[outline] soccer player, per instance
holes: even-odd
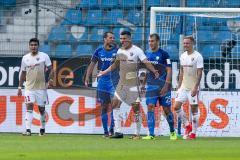
[[[197,127],[199,119],[198,114],[198,99],[199,87],[202,75],[203,67],[203,58],[199,52],[195,51],[193,47],[195,43],[194,37],[190,36],[186,36],[183,40],[183,44],[185,51],[181,56],[180,59],[180,70],[178,86],[177,96],[175,100],[175,107],[174,107],[178,117],[182,120],[182,122],[185,126],[185,134],[183,138],[185,137],[188,139],[195,139],[196,135]],[[181,108],[182,104],[188,100],[191,106],[192,124],[190,123],[186,117],[186,115]]]
[[[45,134],[45,126],[46,120],[45,105],[49,103],[48,102],[47,87],[45,79],[45,75],[46,73],[48,77],[53,77],[52,72],[52,65],[49,57],[46,53],[40,52],[38,51],[39,45],[39,40],[36,38],[32,38],[29,42],[30,53],[27,54],[23,56],[21,66],[21,71],[18,90],[18,96],[22,96],[22,89],[23,83],[26,79],[25,88],[25,99],[26,107],[27,109],[25,118],[26,130],[27,131],[22,134],[27,136],[31,136],[31,125],[33,117],[33,107],[35,102],[38,106],[39,112],[40,112],[40,116],[41,126],[39,134],[41,136]],[[51,87],[54,81],[50,78],[48,84]],[[48,75],[51,74],[50,76]]]
[[[117,72],[117,70],[103,76],[98,79],[97,92],[97,98],[101,105],[101,115],[104,132],[103,138],[104,137],[108,137],[114,133],[114,127],[113,114],[111,111],[111,122],[109,130],[108,129],[108,114],[109,106],[111,103],[111,96],[112,98],[119,78],[118,70]],[[103,70],[107,69],[112,63],[117,53],[118,48],[117,48],[115,43],[114,34],[111,32],[105,32],[103,36],[103,38],[104,44],[96,49],[91,59],[91,62],[87,70],[85,80],[85,86],[88,86],[89,82],[89,78],[93,71],[95,65],[98,63],[98,70],[102,71]]]
[[[121,127],[122,114],[120,110],[120,106],[123,101],[133,107],[134,114],[134,118],[136,123],[135,135],[131,137],[134,139],[140,139],[141,120],[140,103],[140,97],[138,92],[134,92],[134,87],[139,87],[138,82],[138,68],[139,60],[144,63],[149,70],[154,73],[155,77],[159,76],[158,72],[155,70],[151,63],[148,62],[147,58],[142,50],[138,47],[132,44],[131,35],[130,31],[123,31],[120,35],[120,40],[122,47],[118,50],[116,59],[114,63],[107,69],[99,73],[98,76],[102,76],[107,74],[118,67],[119,69],[120,79],[116,89],[112,104],[113,108],[114,119],[115,125],[115,134],[110,138],[123,138],[123,135]]]
[[[148,119],[149,136],[144,137],[141,139],[154,139],[154,133],[155,123],[154,110],[158,101],[163,108],[164,112],[166,116],[165,116],[169,125],[170,131],[170,140],[176,140],[177,138],[174,127],[174,118],[173,114],[171,110],[171,81],[172,73],[170,57],[169,57],[168,53],[163,50],[159,48],[159,41],[160,39],[158,34],[154,33],[149,36],[149,40],[148,41],[150,49],[150,51],[147,51],[146,54],[148,61],[152,63],[152,64],[158,72],[160,76],[158,79],[153,78],[156,77],[151,72],[147,73],[145,80],[147,84],[146,89],[146,102],[148,109],[147,117]],[[144,88],[145,84],[143,84]]]

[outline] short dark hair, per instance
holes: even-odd
[[[152,35],[151,33],[149,37],[152,38],[154,37],[157,41],[160,41],[160,38],[158,34],[157,33],[153,33]]]
[[[131,33],[128,31],[123,31],[119,34],[122,35],[129,35],[127,36],[131,37]]]
[[[106,39],[109,33],[112,34],[114,33],[110,31],[105,31],[107,32],[104,32],[103,36],[103,40],[105,37]]]
[[[29,45],[31,42],[36,42],[39,46],[39,40],[36,38],[31,38],[29,41]]]

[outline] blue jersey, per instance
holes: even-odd
[[[91,61],[96,62],[94,63],[98,62],[98,70],[103,71],[107,69],[113,63],[117,53],[118,48],[115,48],[115,47],[110,50],[105,50],[104,46],[99,46],[95,51],[92,57]],[[118,70],[116,68],[116,70],[101,77],[100,78],[98,81],[98,82],[105,83],[103,82],[109,83],[109,81],[112,81],[113,84],[116,84],[118,82],[119,76]]]
[[[163,86],[166,80],[167,73],[166,71],[166,67],[171,67],[171,64],[169,54],[165,51],[159,48],[158,51],[154,52],[150,51],[146,51],[146,55],[149,62],[153,65],[156,70],[158,70],[159,74],[160,75],[158,79],[155,79],[154,73],[150,72],[147,74],[147,85],[156,85]]]

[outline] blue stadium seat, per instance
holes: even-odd
[[[92,32],[90,38],[91,41],[98,41],[98,42],[103,40],[103,36],[104,32],[109,31],[109,28],[107,27],[96,27],[92,29]]]
[[[142,5],[141,1],[142,2],[143,1],[137,0],[120,0],[120,5],[124,8],[134,8]]]
[[[123,11],[118,9],[115,10],[107,11],[107,13],[103,20],[103,24],[104,24],[113,25],[111,24],[115,25],[119,23],[119,19],[120,20],[124,18]]]
[[[144,33],[143,27],[136,27],[136,31],[135,29],[132,33],[132,40],[135,41],[140,41],[144,38],[142,38],[142,34]]]
[[[179,59],[179,50],[177,44],[168,44],[164,50],[166,50],[168,53],[171,59],[175,59],[173,60]]]
[[[189,7],[201,7],[199,6],[203,5],[201,1],[199,0],[198,1],[194,0],[187,0],[186,2],[188,3],[186,4],[188,8]]]
[[[95,8],[99,6],[98,1],[99,0],[81,0],[80,4],[78,6],[81,8]]]
[[[73,42],[80,41],[84,41],[88,40],[88,29],[87,27],[79,26],[71,26],[69,35],[68,40],[68,41]]]
[[[78,45],[77,49],[76,50],[76,54],[79,55],[92,55],[93,53],[93,49],[92,45],[88,45],[86,44],[84,45]]]
[[[88,25],[92,25],[101,24],[102,22],[102,11],[100,10],[88,10],[86,21],[87,26]]]
[[[119,3],[119,1],[117,0],[101,0],[101,6],[104,8],[113,8],[118,7]]]
[[[142,24],[143,14],[140,12],[142,11],[133,10],[129,11],[129,12],[127,16],[128,21],[133,24],[138,25]]]
[[[56,46],[55,55],[58,57],[68,57],[72,56],[72,52],[71,45],[60,44]]]
[[[0,0],[0,6],[8,7],[12,7],[16,6],[16,0]]]
[[[130,31],[130,29],[125,27],[117,27],[113,29],[113,32],[116,40],[119,41],[120,35],[121,32],[124,31]]]
[[[147,7],[156,6],[160,6],[160,1],[158,0],[147,0],[146,3],[147,3]]]
[[[48,37],[48,41],[65,41],[67,38],[66,32],[66,28],[63,26],[55,26],[57,27],[53,27]]]
[[[79,24],[83,24],[83,21],[82,16],[83,18],[82,14],[82,11],[80,10],[73,9],[69,9],[66,14],[62,23],[62,24],[67,25]]]
[[[208,44],[204,44],[200,45],[199,50],[199,51],[202,55],[204,59],[210,58],[213,57],[219,57],[221,56],[220,45],[214,43],[210,43]]]
[[[51,50],[50,45],[46,44],[42,44],[44,45],[40,45],[39,50],[40,51],[48,54],[51,55]]]

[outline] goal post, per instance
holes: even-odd
[[[195,49],[203,55],[204,61],[204,67],[203,76],[201,82],[201,93],[199,97],[200,101],[199,110],[200,114],[199,131],[199,135],[204,136],[235,136],[239,137],[240,133],[238,133],[240,120],[237,115],[240,111],[239,105],[240,83],[240,8],[197,8],[175,7],[151,7],[150,16],[150,34],[154,33],[158,33],[160,37],[160,47],[167,51],[173,60],[172,68],[173,72],[172,77],[173,81],[172,82],[173,90],[177,85],[178,67],[179,55],[183,52],[182,43],[183,37],[186,35],[193,35],[196,41]],[[174,97],[175,92],[172,92]]]

